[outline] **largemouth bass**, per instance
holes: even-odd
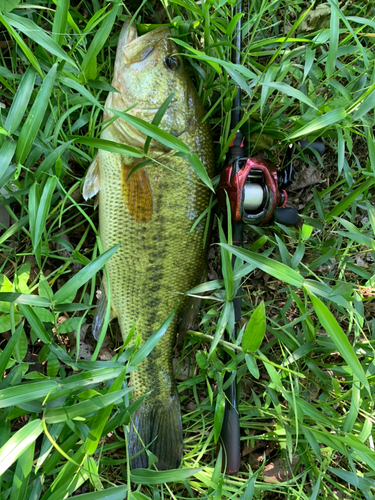
[[[178,468],[182,459],[182,429],[179,399],[173,375],[172,354],[178,320],[186,304],[182,294],[199,283],[204,272],[206,252],[203,246],[204,220],[191,231],[193,223],[208,205],[209,191],[200,181],[187,160],[180,157],[157,141],[152,139],[148,154],[159,162],[137,170],[128,178],[129,173],[142,159],[100,150],[86,176],[83,192],[86,199],[99,192],[99,231],[104,251],[120,243],[120,248],[107,264],[110,285],[112,317],[117,317],[124,340],[134,325],[144,343],[177,307],[177,312],[169,328],[152,352],[131,375],[134,399],[151,392],[132,416],[133,422],[129,438],[129,451],[132,468],[147,467],[148,461],[144,446],[158,457],[158,469]],[[213,152],[209,124],[203,122],[204,110],[194,87],[185,70],[169,31],[162,26],[138,38],[135,26],[125,24],[119,38],[112,85],[120,92],[108,94],[104,119],[112,117],[111,109],[122,111],[137,103],[129,113],[150,122],[162,103],[175,91],[174,96],[162,119],[159,128],[181,139],[201,160],[209,175],[213,174]],[[119,118],[102,131],[100,138],[144,149],[146,136]],[[98,330],[102,323],[97,314],[92,328]],[[102,308],[98,306],[99,315]]]

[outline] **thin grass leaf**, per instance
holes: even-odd
[[[325,217],[325,221],[328,222],[332,220],[333,218],[338,216],[344,212],[354,201],[358,199],[363,192],[371,188],[374,182],[373,179],[369,179],[366,181],[356,189],[352,191],[331,210]]]
[[[298,100],[299,101],[303,102],[314,109],[318,109],[312,101],[302,92],[296,89],[285,83],[281,82],[272,82],[268,83],[260,83],[261,86],[273,88],[284,93],[285,94]]]
[[[327,77],[331,77],[335,70],[338,49],[339,35],[339,17],[336,9],[332,8],[330,14],[330,26],[329,49],[325,69]],[[337,0],[331,0],[331,5],[335,4],[338,9],[338,5]]]
[[[360,105],[355,111],[352,118],[352,121],[355,122],[371,111],[375,108],[375,85],[372,85],[364,95],[362,98],[363,99]]]
[[[42,307],[49,307],[51,302],[47,299],[36,295],[19,293],[15,292],[0,292],[0,302],[6,302],[22,304],[31,305]]]
[[[2,475],[21,455],[38,437],[42,433],[43,429],[41,420],[37,419],[28,423],[15,433],[0,450],[0,475]]]
[[[301,287],[303,285],[304,281],[303,277],[296,271],[281,263],[259,254],[237,247],[224,244],[220,244],[220,246],[224,247],[235,255],[243,259],[244,261],[254,265],[263,271],[280,280],[293,286]]]
[[[74,80],[71,78],[63,76],[58,76],[57,81],[61,83],[67,87],[75,90],[84,97],[91,103],[95,106],[101,109],[103,109],[102,105],[99,102],[85,87],[78,82]]]
[[[146,342],[142,344],[136,353],[135,353],[130,362],[132,366],[136,366],[144,360],[149,354],[160,340],[167,330],[175,314],[174,310],[160,327],[157,331],[152,334]]]
[[[156,126],[160,126],[159,125],[163,117],[176,93],[175,89],[167,98],[162,104],[154,116],[154,117],[151,123]],[[144,147],[144,153],[147,154],[151,140],[151,136],[148,136],[145,142]]]
[[[56,186],[57,181],[56,177],[48,177],[47,181],[44,187],[40,200],[37,212],[35,223],[36,224],[34,228],[31,227],[31,221],[34,219],[30,219],[30,226],[31,234],[34,235],[33,244],[35,248],[39,245],[43,232],[45,231],[47,218],[50,210],[52,197]],[[39,262],[40,266],[42,264]]]
[[[128,488],[125,484],[117,487],[106,488],[105,490],[92,492],[78,495],[74,495],[73,497],[69,496],[68,499],[81,500],[124,500],[124,498],[127,498],[128,492]]]
[[[215,192],[215,189],[213,188],[211,180],[208,175],[206,170],[201,161],[199,157],[195,152],[187,157],[190,164],[193,168],[194,171],[201,181],[213,192]]]
[[[57,68],[57,64],[54,64],[46,76],[39,90],[33,105],[21,130],[16,149],[16,159],[18,162],[23,164],[27,156],[38,133],[46,111],[55,80]]]
[[[130,392],[131,388],[127,388],[125,389],[119,390],[78,403],[72,406],[64,406],[60,408],[55,408],[48,410],[44,413],[44,420],[48,423],[54,423],[65,422],[70,419],[73,420],[78,417],[83,418],[88,415],[98,412],[108,406],[112,406],[113,404],[121,399]]]
[[[146,469],[138,469],[131,471],[131,482],[136,483],[134,484],[152,485],[167,483],[172,482],[182,482],[188,479],[198,473],[203,468],[184,468],[182,469],[176,469],[164,471],[154,471]]]
[[[19,304],[19,308],[21,313],[25,316],[28,322],[40,340],[45,344],[48,344],[52,341],[49,334],[43,325],[40,319],[30,305]]]
[[[27,491],[29,484],[29,477],[33,466],[33,462],[35,450],[35,441],[34,439],[18,458],[13,482],[11,491],[10,496],[10,500],[29,500],[27,495]]]
[[[77,67],[75,62],[67,54],[46,32],[32,21],[24,17],[21,17],[15,14],[10,13],[3,16],[9,24],[27,36],[37,44],[43,47],[46,51],[51,53],[59,58],[68,62],[74,67]]]
[[[116,153],[128,155],[133,157],[142,158],[144,157],[144,152],[136,148],[119,143],[107,140],[96,138],[84,137],[71,135],[67,137],[67,138],[77,143],[100,149],[111,152]]]
[[[37,72],[43,79],[44,74],[41,68],[37,59],[33,53],[29,48],[22,38],[13,27],[9,24],[5,18],[5,16],[0,13],[0,22],[3,24],[10,34],[15,40],[25,55]]]
[[[9,165],[12,160],[17,144],[11,137],[7,137],[1,147],[0,152],[0,183],[4,180],[6,181]]]
[[[108,250],[98,257],[92,262],[79,271],[75,276],[61,287],[61,289],[56,292],[53,297],[53,302],[56,304],[61,304],[69,298],[74,291],[79,289],[83,285],[97,273],[106,263],[118,249],[121,246],[118,244]]]
[[[214,441],[215,445],[218,442],[223,424],[224,418],[225,408],[226,402],[224,390],[220,390],[217,396],[215,408],[214,421]]]
[[[15,132],[23,119],[26,109],[29,103],[32,92],[33,91],[36,77],[36,73],[32,66],[29,66],[22,78],[15,95],[4,125],[4,127],[11,135]]]
[[[209,356],[212,356],[223,334],[229,320],[230,314],[233,309],[233,305],[231,301],[226,301],[219,317],[216,328],[215,334],[210,347]]]
[[[81,68],[82,72],[86,79],[86,80],[95,79],[97,75],[97,70],[96,57],[109,37],[112,28],[118,13],[120,7],[119,3],[112,8],[109,14],[105,17],[104,21],[91,42],[88,50],[82,62]]]
[[[243,335],[242,344],[242,348],[245,353],[249,351],[254,352],[259,349],[264,337],[266,329],[266,323],[265,308],[264,301],[261,301],[257,308],[253,312],[247,324]]]
[[[310,123],[304,126],[298,130],[292,133],[286,140],[289,141],[300,137],[307,136],[314,133],[315,134],[319,131],[329,126],[337,123],[344,119],[347,115],[347,114],[344,108],[340,108],[328,112],[325,114],[315,119]]]
[[[327,307],[323,303],[323,302],[312,294],[308,288],[308,292],[316,313],[321,324],[335,344],[339,352],[350,368],[353,372],[353,373],[368,391],[370,391],[370,389],[368,381],[361,365],[349,341],[334,317]]]
[[[98,445],[99,441],[102,436],[103,430],[110,416],[113,404],[107,404],[106,408],[99,410],[93,419],[90,424],[90,432],[87,437],[84,445],[86,453],[90,455],[94,454],[95,451]],[[126,374],[126,368],[125,368],[115,380],[109,389],[108,394],[113,393],[120,391]]]
[[[184,144],[181,140],[151,124],[135,116],[125,113],[109,108],[109,112],[110,111],[124,120],[146,135],[151,137],[155,139],[164,145],[170,148],[181,152],[186,154],[190,154],[190,150],[188,146]]]
[[[0,355],[0,374],[1,378],[2,378],[8,364],[8,362],[13,353],[15,347],[19,341],[23,332],[23,321],[18,327],[5,346],[5,347]]]
[[[62,46],[64,40],[64,36],[66,32],[66,27],[70,2],[70,0],[59,0],[56,9],[53,21],[52,34],[52,38],[58,46]]]

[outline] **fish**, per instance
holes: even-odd
[[[210,191],[199,179],[188,160],[152,138],[147,155],[152,158],[152,163],[129,172],[146,159],[100,150],[87,172],[83,188],[84,199],[99,195],[99,233],[104,251],[120,243],[119,248],[106,264],[110,286],[111,317],[118,319],[122,335],[125,340],[133,327],[143,343],[156,331],[173,311],[177,310],[168,329],[152,351],[131,374],[130,383],[134,400],[150,392],[133,414],[128,439],[128,450],[131,469],[148,467],[148,456],[145,447],[157,457],[156,467],[160,470],[179,468],[182,460],[183,445],[180,403],[172,368],[172,353],[177,332],[185,328],[177,323],[190,306],[184,293],[201,282],[204,277],[207,249],[204,243],[204,219],[193,225],[209,203]],[[125,23],[120,34],[115,61],[112,85],[118,92],[109,92],[105,105],[104,121],[114,117],[112,110],[122,111],[132,108],[128,113],[150,123],[161,105],[174,93],[158,127],[180,139],[199,157],[209,177],[214,175],[213,144],[209,124],[204,120],[205,112],[196,90],[184,68],[182,59],[167,27],[158,27],[138,37],[134,24]],[[103,126],[100,138],[144,150],[146,135],[121,118]],[[102,279],[102,294],[93,323],[94,337],[100,333],[104,315],[107,294],[106,279]]]

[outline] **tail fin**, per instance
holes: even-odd
[[[178,468],[182,460],[182,426],[180,408],[178,396],[174,396],[167,401],[162,403],[158,401],[155,405],[152,405],[152,400],[146,400],[135,412],[132,416],[133,422],[129,435],[129,449],[130,465],[131,469],[144,468],[148,468],[148,457],[146,452],[142,451],[145,447],[158,457],[158,461],[156,465],[159,470],[164,470]]]

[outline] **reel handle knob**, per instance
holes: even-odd
[[[278,222],[284,225],[291,226],[297,225],[300,219],[297,210],[291,207],[287,207],[283,208],[276,208],[275,211],[275,218],[276,222]]]

